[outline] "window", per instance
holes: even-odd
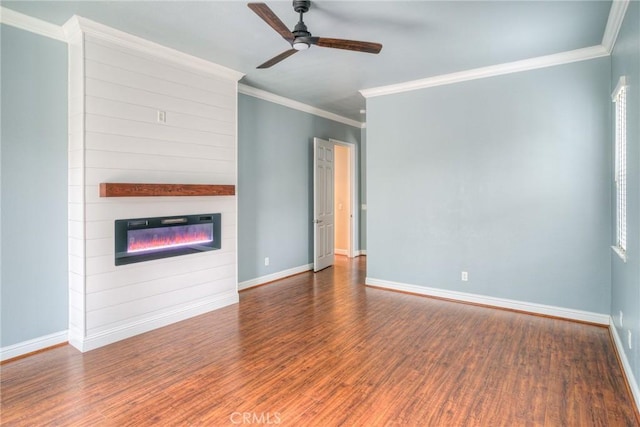
[[[626,228],[627,222],[626,217],[627,183],[626,150],[627,152],[626,135],[626,79],[622,75],[612,96],[612,99],[615,104],[615,174],[616,198],[616,243],[614,249],[620,255],[623,260],[626,260],[627,238]]]

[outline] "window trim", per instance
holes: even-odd
[[[616,202],[615,209],[615,245],[611,247],[625,263],[627,258],[627,169],[626,100],[627,84],[625,76],[621,76],[615,89],[612,95],[612,102],[615,104],[614,111],[614,177]]]

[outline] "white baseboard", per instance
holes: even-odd
[[[625,352],[623,343],[618,333],[612,317],[610,317],[609,329],[615,345],[614,346],[622,365],[623,371],[632,393],[637,410],[640,410],[640,389],[633,373],[632,369]]]
[[[366,256],[366,249],[360,249],[362,250],[358,250],[355,252],[355,256]]]
[[[395,282],[367,277],[364,282],[367,285],[423,295],[431,296],[465,302],[480,304],[495,307],[504,308],[537,314],[547,315],[562,318],[604,325],[609,325],[610,316],[607,314],[596,313],[573,309],[527,302],[454,291],[420,286]]]
[[[164,313],[138,321],[101,332],[100,333],[82,338],[74,337],[70,337],[69,343],[81,351],[85,352],[128,338],[196,316],[239,302],[239,294],[235,291],[229,291],[216,296],[179,309]]]
[[[253,279],[241,282],[238,285],[238,290],[242,290],[261,285],[270,282],[284,278],[290,276],[308,271],[313,269],[313,264],[308,264],[300,266],[278,272],[263,276]]]
[[[30,353],[48,348],[60,344],[66,343],[68,340],[68,331],[65,330],[26,341],[0,348],[0,361],[4,361]]]

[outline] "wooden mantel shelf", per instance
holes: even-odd
[[[218,185],[196,184],[155,184],[133,183],[100,183],[100,197],[147,197],[170,196],[226,196],[235,195],[235,185]]]

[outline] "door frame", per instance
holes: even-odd
[[[350,201],[349,201],[351,213],[349,228],[350,228],[349,239],[349,249],[347,257],[353,258],[359,254],[359,250],[356,250],[356,243],[359,249],[359,229],[356,225],[359,225],[359,214],[358,203],[360,190],[359,192],[357,177],[357,159],[358,149],[357,144],[330,138],[329,141],[335,145],[339,145],[347,148],[349,153],[349,171]]]

